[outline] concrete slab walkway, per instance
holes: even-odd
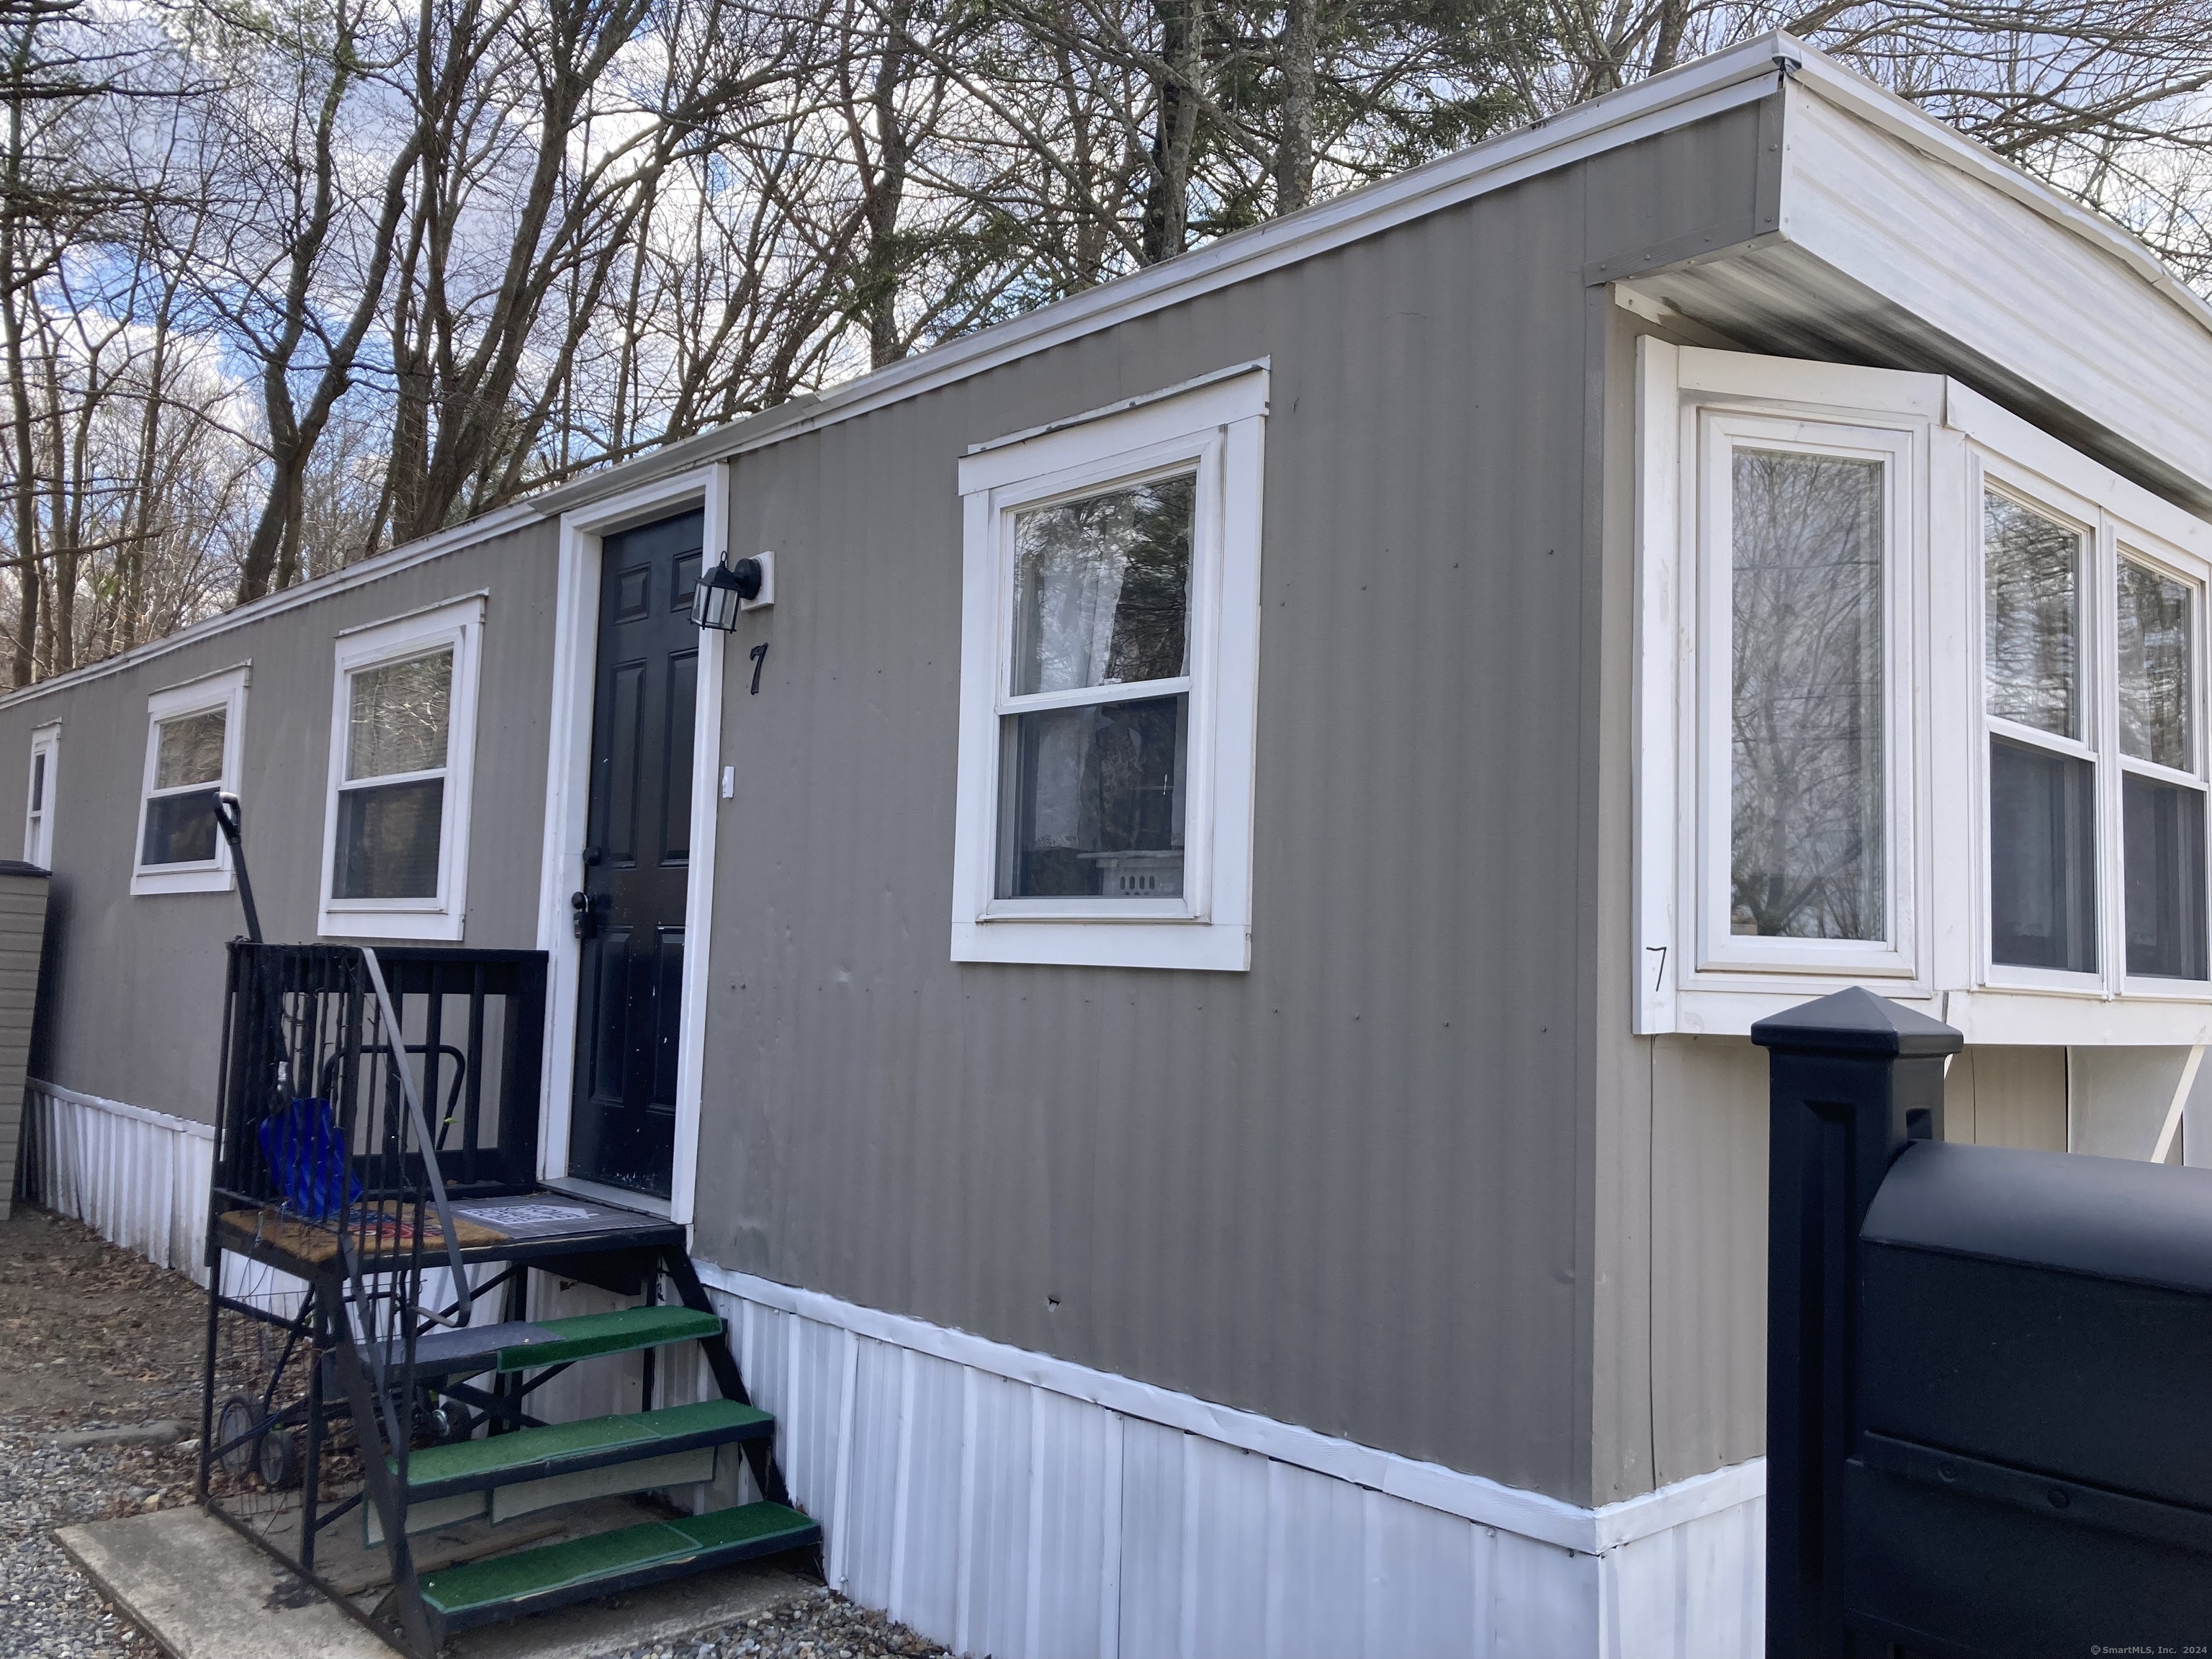
[[[173,1659],[392,1659],[393,1649],[217,1519],[196,1508],[186,1507],[63,1528],[55,1534],[61,1546],[108,1598],[147,1631]],[[595,1659],[649,1642],[674,1640],[758,1613],[810,1592],[808,1582],[773,1566],[746,1565],[623,1595],[618,1602],[586,1604],[463,1634],[447,1644],[446,1659]]]

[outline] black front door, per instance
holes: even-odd
[[[689,613],[701,561],[703,516],[697,511],[604,538],[587,842],[574,913],[582,937],[568,1173],[580,1178],[665,1198],[671,1189],[691,793],[691,756],[699,637]]]

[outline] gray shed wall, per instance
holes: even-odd
[[[550,701],[555,526],[546,522],[164,651],[140,663],[0,706],[0,848],[20,849],[31,731],[59,720],[51,927],[57,933],[55,1007],[41,1022],[49,1049],[33,1058],[49,1082],[204,1121],[213,1118],[226,941],[245,930],[236,892],[132,896],[130,890],[151,692],[250,661],[240,792],[246,811],[246,851],[267,938],[313,939],[316,927],[337,634],[488,589],[477,732],[465,943],[526,947],[535,943]]]
[[[46,912],[48,881],[43,876],[10,872],[0,873],[0,1221],[9,1218],[18,1164],[27,1059],[31,1045]]]
[[[1584,270],[1629,246],[1742,222],[1758,195],[1758,110],[1742,109],[738,461],[732,550],[778,550],[780,602],[741,626],[731,657],[772,640],[760,696],[731,676],[724,742],[740,782],[721,814],[696,1248],[712,1260],[1581,1501],[1591,1493],[1592,1190],[1600,490],[1607,296]],[[1273,364],[1265,489],[1253,969],[1243,975],[952,964],[948,958],[961,558],[956,464],[965,446],[1263,355]]]

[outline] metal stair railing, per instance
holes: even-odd
[[[434,1659],[448,1614],[427,1599],[410,1540],[410,1449],[471,1435],[476,1427],[526,1428],[525,1398],[573,1361],[498,1376],[489,1394],[467,1385],[451,1345],[496,1341],[522,1314],[526,1263],[497,1253],[505,1233],[475,1231],[453,1200],[533,1193],[547,962],[540,952],[264,942],[245,862],[236,798],[221,798],[217,817],[232,852],[249,935],[230,943],[206,1257],[210,1272],[198,1494],[202,1505],[305,1576],[347,1610],[420,1659]],[[632,1273],[635,1250],[650,1249],[645,1300],[656,1303],[665,1277],[690,1310],[714,1316],[716,1334],[698,1337],[718,1393],[750,1404],[736,1358],[678,1236],[664,1223],[646,1223],[651,1237],[615,1249]],[[378,1522],[393,1589],[371,1613],[317,1572],[317,1535],[356,1510]],[[765,1501],[788,1502],[771,1433],[733,1439]],[[463,1336],[481,1297],[497,1291],[507,1306],[497,1328]],[[643,1348],[644,1406],[650,1410],[655,1363]],[[322,1497],[325,1469],[357,1488]],[[473,1284],[466,1252],[473,1247],[490,1276]],[[218,1423],[218,1389],[244,1383],[225,1403]],[[480,1600],[466,1613],[472,1623],[491,1616]],[[708,1539],[702,1550],[745,1548]],[[668,1577],[665,1563],[640,1581]]]

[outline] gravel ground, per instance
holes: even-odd
[[[167,1419],[194,1432],[204,1305],[189,1280],[107,1245],[86,1228],[21,1205],[0,1228],[0,1653],[10,1659],[149,1659],[161,1650],[134,1626],[106,1607],[52,1540],[54,1528],[189,1502],[197,1457],[181,1441],[161,1446],[96,1446],[63,1451],[52,1443],[58,1432]]]
[[[619,1659],[953,1659],[950,1651],[878,1614],[860,1607],[826,1589],[818,1589],[782,1607],[679,1643],[642,1645],[623,1651]]]
[[[7,1659],[155,1659],[161,1650],[149,1638],[104,1603],[52,1539],[55,1528],[191,1502],[205,1303],[188,1279],[111,1246],[78,1224],[21,1204],[0,1228],[0,1656]],[[619,1659],[951,1659],[947,1650],[822,1589],[774,1609],[679,1643],[636,1646]],[[58,1433],[162,1421],[179,1423],[185,1438],[164,1445],[97,1445],[64,1450],[53,1444]]]

